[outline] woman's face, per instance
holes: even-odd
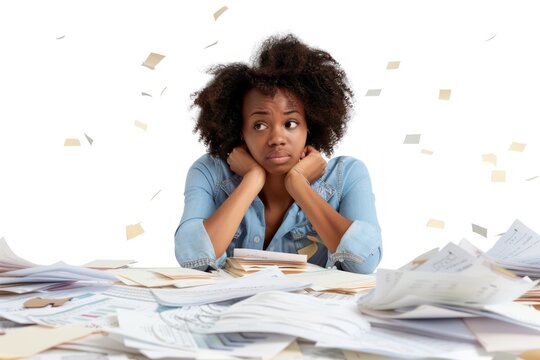
[[[265,95],[256,89],[250,89],[243,98],[243,123],[242,134],[245,142],[253,158],[270,174],[286,174],[292,167],[298,163],[305,148],[307,135],[307,126],[303,104],[297,97],[283,89],[278,89],[274,97]]]

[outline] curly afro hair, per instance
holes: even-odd
[[[242,63],[235,63],[214,66],[207,71],[214,78],[201,90],[192,94],[193,103],[192,107],[198,107],[200,111],[193,132],[199,132],[199,140],[205,144],[209,154],[225,159],[232,149],[243,142],[240,136],[243,122],[242,109],[244,96],[250,89],[255,88],[267,95],[274,96],[278,88],[284,89],[298,97],[303,102],[308,128],[307,145],[311,145],[328,156],[332,155],[334,147],[344,135],[351,111],[354,94],[350,87],[345,73],[338,62],[327,52],[307,46],[292,34],[282,36],[273,36],[264,41],[252,60],[252,66]]]

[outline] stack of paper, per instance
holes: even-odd
[[[519,220],[515,220],[509,229],[496,243],[490,250],[485,253],[486,257],[495,261],[502,266],[522,276],[528,276],[532,278],[540,278],[540,236],[526,226]]]
[[[360,313],[354,303],[345,303],[320,299],[300,294],[294,294],[277,291],[272,291],[258,294],[233,305],[221,313],[218,321],[206,332],[211,333],[254,332],[282,334],[294,336],[313,341],[332,341],[356,339],[361,338],[370,328],[369,324]]]
[[[218,276],[194,269],[184,268],[127,268],[125,269],[113,269],[108,271],[116,275],[125,284],[131,286],[140,286],[152,288],[155,287],[165,287],[170,286],[181,287],[188,287],[206,285],[215,283],[219,278]]]
[[[8,271],[20,269],[37,266],[37,265],[21,258],[14,253],[8,245],[3,236],[0,240],[0,273]]]
[[[227,259],[226,266],[226,270],[235,275],[242,276],[256,272],[267,268],[276,266],[285,274],[290,274],[304,272],[307,268],[307,255],[276,252],[239,248],[234,249],[233,257]]]
[[[377,287],[366,296],[359,299],[359,304],[363,307],[381,310],[387,310],[426,304],[442,304],[466,307],[471,307],[511,302],[522,295],[537,284],[528,278],[521,278],[488,262],[481,258],[477,258],[453,243],[449,243],[446,247],[430,258],[411,270],[395,270],[379,269],[376,274]]]
[[[320,292],[326,292],[351,295],[356,294],[362,291],[374,289],[375,285],[375,276],[370,274],[359,274],[333,269],[320,268],[318,269],[298,274],[293,274],[287,275],[288,278],[300,281],[311,282],[312,284],[309,288],[310,290]]]

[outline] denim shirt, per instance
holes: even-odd
[[[369,174],[367,169],[361,161],[351,157],[337,157],[329,161],[323,176],[311,184],[312,188],[328,203],[342,215],[353,222],[342,237],[336,251],[332,254],[326,247],[301,208],[295,202],[289,207],[280,226],[267,247],[269,251],[306,254],[310,263],[325,267],[335,266],[343,270],[359,273],[372,273],[379,263],[382,255],[381,233],[377,218]],[[238,186],[242,178],[231,171],[227,163],[221,159],[204,154],[189,169],[185,186],[185,199],[183,216],[175,234],[175,255],[181,266],[203,270],[222,267],[227,257],[232,256],[234,248],[246,248],[262,250],[265,236],[265,226],[264,205],[260,198],[256,197],[245,214],[232,240],[225,253],[217,259],[210,239],[202,221],[209,218]]]

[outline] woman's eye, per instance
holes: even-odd
[[[256,130],[263,130],[267,128],[267,126],[263,123],[255,123],[253,127]]]
[[[297,127],[298,125],[299,124],[295,121],[294,121],[291,120],[286,122],[285,127],[288,129],[292,129]]]

